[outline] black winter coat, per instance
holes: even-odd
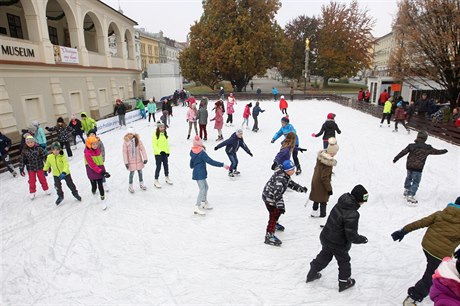
[[[335,121],[329,119],[325,121],[320,131],[316,136],[317,137],[321,136],[324,132],[323,139],[324,140],[326,140],[332,137],[335,137],[335,132],[337,131],[338,134],[341,134],[341,130],[338,127]]]
[[[60,142],[64,143],[69,141],[69,132],[70,134],[73,130],[72,126],[57,125],[53,127],[46,127],[45,129],[48,131],[57,133],[57,141]]]
[[[25,145],[23,150],[21,154],[20,163],[20,171],[22,172],[26,166],[28,171],[33,171],[35,172],[39,170],[43,169],[46,158],[45,150],[41,147],[35,143],[34,147],[30,148],[26,145]]]
[[[75,123],[72,119],[69,123],[69,127],[73,128],[72,129],[72,134],[76,136],[77,135],[83,135],[82,125],[80,120],[79,119],[75,119]]]
[[[301,186],[293,181],[292,181],[290,177],[284,170],[280,169],[274,173],[266,184],[263,190],[262,197],[263,201],[269,205],[277,207],[278,209],[285,210],[283,195],[288,187],[296,191],[300,191]]]
[[[320,239],[322,244],[333,249],[348,250],[350,249],[352,243],[359,244],[364,243],[367,241],[365,237],[358,234],[358,224],[360,215],[357,210],[358,210],[360,206],[354,197],[349,192],[339,197],[338,203],[334,206],[320,235]]]
[[[431,146],[423,142],[416,142],[409,145],[404,149],[394,158],[393,162],[399,161],[398,160],[407,154],[409,154],[407,158],[406,167],[407,170],[414,171],[422,172],[428,155],[438,155],[447,153],[446,149],[440,150],[435,149]]]
[[[238,150],[240,146],[251,156],[251,152],[245,143],[243,139],[244,138],[238,138],[236,134],[237,133],[233,133],[228,139],[222,142],[215,147],[216,150],[224,146],[226,146],[225,150],[227,154],[232,153],[236,153]]]
[[[114,108],[114,115],[122,115],[126,113],[126,105],[123,103],[119,103],[121,104],[116,104]]]
[[[1,133],[0,134],[0,156],[6,155],[9,153],[4,149],[7,148],[9,149],[11,146],[11,139]]]

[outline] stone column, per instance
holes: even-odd
[[[15,141],[19,141],[20,137],[19,131],[17,127],[17,122],[13,112],[12,106],[9,100],[9,96],[7,91],[5,82],[4,78],[0,78],[0,131],[8,137]]]

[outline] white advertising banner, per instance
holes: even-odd
[[[118,116],[114,116],[106,119],[104,119],[97,121],[97,133],[100,134],[104,133],[119,127],[118,118]],[[132,110],[134,111],[127,112],[125,116],[125,119],[128,126],[130,123],[141,119],[140,111],[138,110]]]
[[[79,62],[78,50],[74,48],[70,48],[56,45],[53,45],[54,51],[54,58],[56,63],[65,63],[78,64]]]

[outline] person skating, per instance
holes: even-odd
[[[57,140],[62,148],[64,148],[65,147],[68,158],[71,160],[73,155],[70,145],[69,139],[69,135],[73,130],[74,129],[70,126],[66,126],[62,117],[58,117],[57,120],[56,126],[50,127],[45,127],[46,130],[50,132],[56,132],[57,134]]]
[[[17,174],[11,162],[9,154],[9,151],[11,147],[11,139],[6,136],[0,132],[0,164],[3,160],[4,161],[9,172],[16,178]]]
[[[135,133],[134,129],[130,126],[127,130],[127,133],[124,137],[124,142],[122,146],[122,150],[124,163],[126,168],[129,172],[129,183],[128,190],[130,193],[134,193],[133,180],[134,174],[137,170],[138,175],[140,188],[145,191],[147,188],[144,183],[143,178],[143,174],[142,170],[144,166],[148,161],[148,157],[146,151],[142,142],[139,135]]]
[[[398,132],[398,124],[401,123],[404,127],[409,135],[410,133],[410,131],[407,126],[405,122],[406,118],[406,111],[404,110],[402,102],[398,102],[397,105],[397,107],[395,111],[395,130],[394,128],[393,132]]]
[[[258,118],[259,114],[265,112],[265,110],[262,110],[260,107],[260,103],[261,102],[257,101],[255,106],[253,109],[252,115],[254,120],[254,124],[252,130],[252,131],[257,132],[258,132],[259,128],[258,125]]]
[[[323,138],[323,148],[325,149],[327,148],[329,144],[328,140],[332,137],[336,138],[336,132],[341,135],[341,131],[335,121],[336,114],[330,113],[327,115],[327,119],[323,124],[319,133],[314,134],[313,132],[312,137],[319,137],[323,134],[322,140]]]
[[[198,111],[196,107],[196,103],[192,103],[194,104],[190,104],[190,106],[187,112],[186,117],[186,122],[188,122],[188,127],[189,125],[187,140],[190,139],[190,136],[192,128],[192,125],[195,131],[195,135],[198,135],[197,122]]]
[[[390,122],[392,113],[391,112],[393,104],[392,105],[393,99],[391,96],[385,103],[384,106],[382,116],[380,123],[380,127],[382,127],[382,125],[385,119],[387,120],[388,127],[390,127]]]
[[[331,137],[328,142],[329,143],[327,149],[319,151],[317,155],[317,158],[311,183],[311,188],[309,198],[313,203],[311,217],[318,217],[322,218],[326,217],[326,207],[330,197],[333,193],[333,189],[331,183],[332,171],[334,166],[336,166],[337,162],[334,158],[338,151],[339,147],[335,138]]]
[[[283,94],[280,98],[279,105],[279,107],[282,113],[283,114],[287,116],[288,116],[287,110],[288,106],[288,104],[286,100],[285,99],[284,95]]]
[[[190,152],[190,168],[193,169],[192,175],[192,179],[196,181],[198,185],[199,192],[194,210],[194,214],[201,215],[205,215],[207,210],[211,210],[213,208],[208,201],[207,196],[208,190],[207,177],[207,173],[206,164],[217,167],[223,167],[228,170],[229,166],[211,159],[207,154],[204,146],[200,137],[196,135],[193,140],[193,145]]]
[[[291,158],[291,156],[295,148],[295,146],[296,136],[294,132],[289,132],[282,143],[280,150],[275,157],[271,169],[275,171],[282,165],[284,161],[292,159]]]
[[[394,241],[401,241],[405,235],[415,230],[427,227],[428,228],[422,240],[422,247],[427,261],[427,265],[424,273],[421,279],[413,286],[408,289],[408,295],[402,304],[406,306],[413,305],[422,301],[429,293],[432,282],[432,275],[441,262],[443,258],[451,255],[460,243],[460,197],[458,197],[454,203],[449,203],[442,211],[438,211],[428,216],[406,225],[401,229],[392,233],[391,235]]]
[[[237,104],[235,99],[233,95],[233,93],[230,93],[227,104],[227,115],[226,126],[233,126],[233,115],[235,111],[233,106]],[[223,108],[223,105],[222,106]]]
[[[216,129],[218,133],[218,137],[216,140],[216,141],[223,140],[222,130],[223,126],[223,102],[220,100],[219,100],[215,102],[215,107],[212,109],[215,110],[215,114],[214,118],[210,119],[210,121],[215,121],[214,128],[215,129]]]
[[[199,134],[200,138],[206,141],[207,139],[207,125],[208,121],[207,98],[203,98],[200,102],[198,113]]]
[[[403,195],[409,203],[415,204],[419,201],[415,200],[415,195],[418,189],[421,179],[422,173],[426,160],[429,155],[440,155],[448,152],[446,149],[440,150],[433,148],[432,146],[425,143],[429,135],[424,131],[419,131],[414,143],[410,144],[404,149],[393,159],[393,163],[395,163],[402,157],[408,154],[406,165],[407,175],[404,184],[404,191]]]
[[[47,153],[47,139],[44,131],[39,122],[40,121],[35,120],[33,121],[32,122],[32,128],[33,134],[32,134],[34,138],[36,143],[45,150],[45,156]]]
[[[288,122],[290,122],[289,118],[286,116],[281,118],[281,128],[276,132],[271,141],[271,143],[274,143],[277,139],[283,135],[286,136],[289,132],[293,132],[296,136],[296,141],[294,150],[292,153],[292,157],[296,166],[296,175],[298,175],[302,172],[300,164],[298,157],[298,151],[304,152],[307,149],[300,149],[299,146],[299,138],[293,125]]]
[[[269,213],[269,218],[264,243],[269,245],[280,246],[283,242],[275,236],[275,230],[284,231],[285,227],[278,223],[280,215],[285,213],[285,205],[283,196],[288,187],[294,191],[306,193],[308,189],[294,182],[291,178],[295,171],[295,164],[290,160],[285,160],[275,173],[271,177],[264,187],[262,194],[262,198]]]
[[[156,102],[154,97],[153,97],[149,99],[149,103],[147,104],[148,118],[149,126],[150,124],[151,118],[153,118],[153,123],[156,124],[155,114],[157,110]]]
[[[101,151],[102,159],[102,160],[104,164],[106,160],[105,147],[105,146],[100,137],[97,136],[96,131],[97,133],[96,129],[91,129],[93,130],[88,131],[87,137],[94,136],[98,141],[97,148]],[[105,192],[109,192],[109,188],[106,182],[106,177],[103,177],[102,179],[103,185]]]
[[[430,289],[430,299],[434,302],[434,306],[440,306],[451,305],[460,306],[460,245],[456,251],[453,257],[445,257],[440,264],[433,275],[433,284]]]
[[[126,122],[125,118],[126,112],[126,106],[124,102],[120,99],[116,99],[116,103],[114,109],[114,111],[113,116],[118,115],[119,125],[120,130],[123,126],[126,127]]]
[[[82,112],[81,115],[81,122],[83,131],[88,135],[88,134],[90,130],[94,130],[97,131],[97,123],[93,118],[86,116],[88,115],[84,112]]]
[[[24,169],[26,168],[28,173],[29,181],[28,179],[29,187],[29,196],[32,201],[35,197],[36,191],[36,182],[37,177],[43,189],[48,196],[52,193],[49,189],[47,181],[45,176],[48,174],[43,171],[44,161],[45,163],[46,155],[44,148],[36,144],[34,137],[28,134],[25,139],[26,144],[21,152],[20,161],[19,171],[20,175],[24,177],[25,175]]]
[[[62,185],[61,181],[64,180],[66,183],[67,187],[71,190],[72,194],[78,201],[82,200],[74,183],[71,176],[69,164],[62,150],[59,142],[53,142],[50,147],[52,153],[47,156],[43,171],[46,172],[51,168],[54,181],[54,186],[57,192],[58,197],[55,203],[57,206],[63,201],[64,197],[64,193],[62,189]]]
[[[76,118],[76,115],[74,114],[71,115],[71,121],[70,119],[69,125],[72,129],[72,134],[74,146],[73,149],[77,149],[77,136],[79,136],[83,144],[84,147],[85,145],[85,140],[83,136],[84,132],[82,128],[82,124],[80,120]]]
[[[155,178],[154,185],[157,189],[162,187],[159,181],[159,175],[161,170],[162,164],[164,170],[165,178],[165,182],[170,185],[174,184],[169,177],[169,167],[168,158],[170,154],[170,150],[168,136],[165,125],[161,122],[157,122],[157,128],[152,138],[152,142],[155,158],[156,165],[155,172]]]
[[[245,123],[246,125],[246,129],[249,129],[249,125],[248,127],[249,122],[249,118],[251,115],[251,110],[252,104],[251,102],[247,104],[246,105],[244,109],[243,115],[243,119],[242,128],[244,128]]]
[[[229,138],[222,142],[217,145],[213,150],[217,150],[225,145],[225,151],[231,163],[228,176],[233,177],[241,173],[237,170],[238,164],[237,152],[240,146],[245,150],[247,154],[253,157],[253,155],[248,147],[244,141],[243,136],[243,129],[238,128]]]
[[[328,266],[333,257],[336,258],[339,272],[338,277],[339,293],[355,285],[355,279],[351,278],[351,259],[349,253],[352,244],[365,244],[369,240],[364,236],[358,234],[358,226],[360,215],[358,210],[362,205],[368,201],[368,191],[361,185],[356,185],[350,193],[346,193],[340,196],[336,205],[334,206],[320,235],[320,240],[322,247],[320,252],[310,264],[310,269],[305,280],[308,283],[318,279],[322,276],[319,272]]]

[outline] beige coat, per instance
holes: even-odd
[[[311,184],[310,194],[309,199],[314,202],[328,202],[329,198],[328,192],[332,191],[331,180],[333,166],[337,165],[337,161],[324,150],[318,151],[316,166],[315,166]]]

